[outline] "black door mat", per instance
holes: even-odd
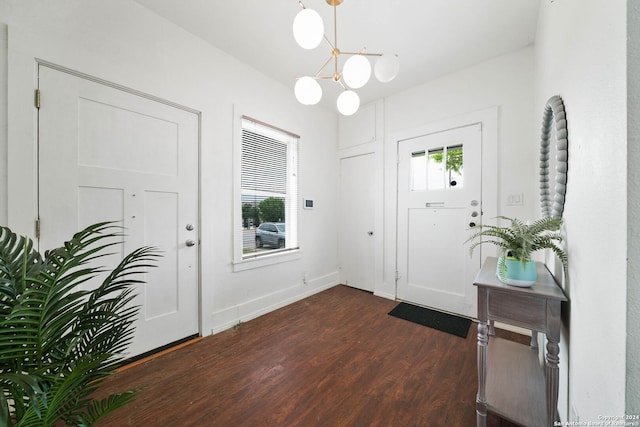
[[[425,308],[402,302],[387,314],[392,316],[406,320],[449,333],[463,338],[467,337],[468,331],[471,323],[470,319]]]

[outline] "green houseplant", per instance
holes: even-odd
[[[0,426],[45,426],[62,425],[89,426],[107,414],[131,401],[136,391],[127,391],[98,400],[91,397],[104,379],[116,369],[133,337],[133,324],[138,308],[132,305],[134,286],[141,283],[140,274],[153,265],[159,255],[153,247],[142,247],[129,254],[111,271],[97,265],[97,260],[111,252],[122,240],[121,228],[111,223],[98,223],[80,231],[61,247],[40,255],[29,238],[15,235],[9,228],[0,227]],[[78,286],[95,278],[101,273],[107,277],[93,290],[83,290]]]
[[[532,259],[532,254],[539,250],[548,249],[552,250],[561,262],[566,273],[568,261],[566,253],[558,244],[564,240],[560,230],[562,223],[562,217],[544,217],[530,224],[525,223],[518,219],[499,216],[498,218],[511,222],[509,227],[502,227],[482,224],[471,228],[478,229],[465,243],[473,241],[469,248],[471,254],[477,246],[487,243],[495,245],[500,249],[501,256],[498,261],[497,274],[500,280],[504,283],[519,286],[529,286],[537,280],[537,273],[535,263]]]

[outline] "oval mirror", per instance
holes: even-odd
[[[546,103],[543,115],[541,134],[540,153],[540,196],[541,212],[543,216],[562,217],[564,208],[567,181],[568,153],[567,125],[564,105],[561,97],[556,95],[550,98]]]

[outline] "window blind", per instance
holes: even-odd
[[[243,258],[260,256],[277,251],[289,250],[297,248],[297,154],[298,136],[243,116],[242,121],[242,153],[241,158],[242,248]],[[286,232],[281,232],[277,238],[268,234],[268,230],[259,225],[263,223],[284,223]]]

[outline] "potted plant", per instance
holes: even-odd
[[[98,259],[113,252],[113,246],[122,243],[121,228],[109,223],[98,223],[76,234],[61,247],[41,255],[35,248],[32,240],[15,234],[8,228],[0,226],[0,426],[55,426],[60,425],[89,426],[110,412],[130,402],[136,391],[113,394],[99,401],[93,397],[101,382],[118,367],[133,336],[134,322],[139,307],[131,305],[134,287],[142,282],[139,276],[153,265],[159,254],[153,247],[142,247],[129,254],[111,271],[99,266]],[[103,273],[107,276],[92,290],[81,289],[80,285]]]
[[[562,222],[562,217],[544,217],[530,224],[517,219],[500,216],[498,218],[511,222],[509,227],[502,227],[482,224],[471,228],[478,229],[465,243],[473,241],[470,247],[470,254],[478,246],[488,242],[500,248],[501,255],[498,260],[497,270],[496,274],[502,282],[511,285],[525,287],[530,286],[537,281],[537,270],[536,265],[532,258],[532,254],[538,250],[547,249],[552,250],[562,263],[565,273],[567,268],[568,260],[566,253],[558,244],[564,240],[560,230]]]

